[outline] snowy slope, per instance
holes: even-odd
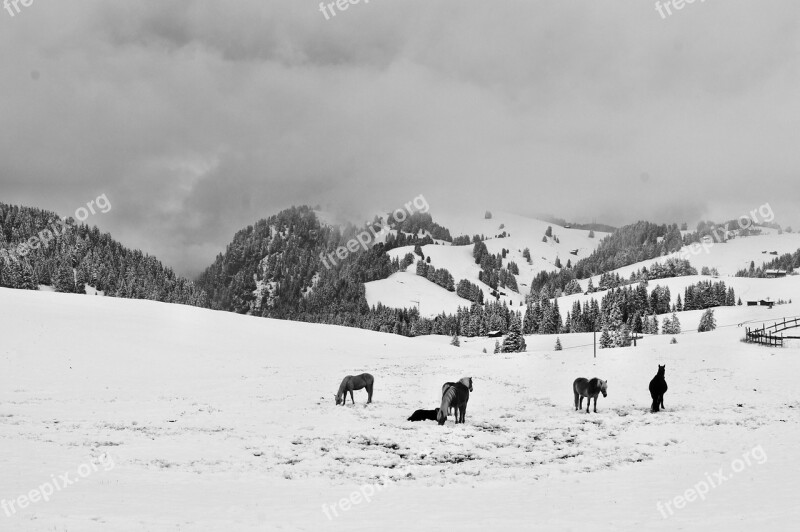
[[[492,219],[486,220],[482,214],[474,216],[435,218],[450,230],[453,236],[482,234],[487,237],[485,243],[490,253],[497,254],[506,248],[509,252],[503,264],[513,261],[519,266],[520,273],[517,277],[519,292],[503,289],[501,300],[517,308],[529,292],[532,279],[542,270],[551,271],[556,269],[555,262],[558,257],[565,266],[568,260],[574,262],[591,254],[606,233],[597,232],[595,238],[588,238],[589,232],[584,230],[566,229],[550,223],[507,213],[495,213]],[[431,264],[437,268],[446,268],[453,276],[457,285],[459,280],[465,279],[480,286],[488,299],[491,289],[477,279],[481,268],[472,259],[472,246],[428,245],[423,247],[423,253],[431,258]],[[370,305],[392,301],[403,301],[402,295],[407,287],[400,285],[401,278],[392,276],[388,279],[367,283],[367,299]],[[439,299],[443,294],[437,290],[427,290],[419,294],[422,298],[422,306],[430,310],[423,315],[435,315],[452,307],[452,299]],[[408,253],[413,252],[412,245],[391,250],[388,255],[402,259]],[[551,237],[545,244],[542,240],[549,225],[553,227],[553,233],[559,240],[559,244]],[[528,264],[522,253],[526,247],[530,249],[532,263]],[[511,236],[497,238],[504,230]],[[469,301],[461,300],[461,306],[469,306]],[[416,268],[412,264],[407,271],[414,273]],[[577,255],[570,254],[572,250],[577,250]]]
[[[479,217],[450,219],[444,221],[459,229],[451,229],[452,234],[482,234],[495,236],[505,230],[512,235],[506,238],[491,238],[485,242],[490,253],[500,253],[503,248],[510,250],[504,264],[514,260],[520,268],[518,293],[503,288],[500,300],[515,308],[520,308],[529,292],[532,279],[539,271],[555,271],[554,262],[557,256],[565,266],[568,259],[574,262],[591,254],[606,233],[596,233],[596,239],[589,239],[587,231],[568,229],[553,226],[554,234],[560,239],[560,245],[551,239],[546,243],[541,240],[549,223],[500,212],[489,221]],[[793,253],[800,249],[800,233],[778,234],[776,230],[763,227],[764,235],[734,238],[726,243],[685,247],[681,252],[638,263],[614,270],[627,280],[633,272],[657,262],[662,263],[670,257],[686,257],[699,272],[704,267],[717,268],[723,280],[743,299],[787,299],[797,297],[791,295],[794,283],[776,280],[740,279],[732,277],[738,270],[748,267],[752,260],[758,266],[775,258],[770,252]],[[469,306],[469,301],[454,298],[432,283],[425,289],[421,284],[414,297],[406,297],[405,275],[367,283],[367,299],[372,306],[380,302],[393,306],[410,306],[408,299],[420,300],[426,317],[443,312],[451,312],[454,305]],[[422,248],[435,267],[449,269],[456,282],[466,279],[480,286],[488,298],[491,288],[478,281],[479,267],[472,258],[472,246],[445,246],[429,245]],[[677,279],[653,280],[650,289],[657,284],[670,287],[673,298],[688,285],[713,278],[697,276]],[[571,304],[575,299],[584,301],[593,297],[600,300],[602,292],[588,296],[578,295],[562,298],[559,305]],[[413,250],[412,246],[391,250],[389,256],[401,258]],[[530,247],[533,264],[529,266],[520,253],[526,247]],[[588,287],[588,279],[579,281],[585,292]],[[415,264],[406,269],[412,275],[415,271]],[[601,276],[595,276],[593,280],[596,287]],[[569,252],[576,249],[580,250],[577,257]]]
[[[770,349],[741,344],[741,328],[724,327],[713,333],[680,335],[678,345],[669,345],[666,337],[646,338],[637,349],[604,350],[594,359],[585,334],[566,339],[564,352],[551,352],[552,337],[528,337],[532,352],[512,355],[483,355],[478,344],[453,349],[437,338],[412,339],[338,327],[276,321],[151,302],[0,289],[0,500],[13,500],[64,473],[77,471],[92,458],[107,454],[105,467],[8,516],[0,512],[1,530],[117,530],[404,530],[583,530],[590,522],[592,530],[793,530],[800,515],[794,500],[798,489],[800,405],[794,390],[800,366],[800,348]],[[410,423],[404,420],[414,409],[437,407],[442,382],[466,375],[475,378],[465,426]],[[366,393],[356,392],[356,406],[336,407],[332,398],[343,375],[369,370],[376,378],[374,403],[365,407]],[[571,383],[578,376],[606,378],[610,396],[599,399],[597,415],[573,411]],[[731,479],[685,507],[663,515],[656,504],[676,498],[721,468]],[[667,365],[666,412],[649,414],[647,384],[659,363]],[[738,307],[718,311],[720,325],[769,316],[767,309]],[[731,473],[746,452],[753,460],[743,471]],[[780,309],[800,315],[799,304]]]
[[[685,258],[700,272],[703,267],[716,268],[722,276],[735,275],[737,271],[748,268],[752,260],[757,267],[776,258],[771,252],[777,252],[779,256],[788,253],[795,253],[800,247],[800,233],[789,233],[779,234],[773,229],[763,228],[764,234],[755,236],[739,237],[724,243],[712,243],[704,245],[686,246],[680,251],[667,256],[638,263],[616,270],[621,276],[628,278],[631,273],[656,262],[662,263],[670,257]],[[581,283],[584,287],[588,280]],[[596,283],[600,276],[594,278]]]

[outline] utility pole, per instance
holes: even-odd
[[[595,327],[594,334],[594,357],[596,360],[597,348],[596,329]]]
[[[416,303],[418,310],[418,314],[420,311],[420,301],[412,300],[411,301],[412,303]]]

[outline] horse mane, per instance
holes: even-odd
[[[346,392],[346,388],[347,384],[351,377],[352,376],[346,376],[340,385],[339,389],[337,393],[337,400],[341,398]]]
[[[592,378],[588,383],[588,392],[592,394],[599,392],[603,387],[604,382],[598,378]]]

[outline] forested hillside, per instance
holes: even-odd
[[[603,239],[590,256],[580,260],[571,268],[565,268],[555,272],[541,272],[534,281],[531,287],[531,294],[538,293],[544,286],[552,293],[562,292],[573,279],[583,279],[612,271],[616,269],[671,253],[680,249],[684,245],[678,225],[657,224],[641,221],[634,224],[622,227]]]
[[[408,335],[418,314],[416,309],[391,309],[381,306],[370,308],[366,301],[364,283],[385,278],[400,269],[399,260],[392,261],[385,252],[394,247],[434,243],[431,237],[450,241],[450,232],[434,223],[429,214],[415,213],[401,223],[389,217],[385,220],[376,218],[371,225],[376,232],[385,225],[399,232],[365,250],[360,247],[343,258],[337,256],[335,251],[369,228],[350,225],[342,228],[321,224],[313,210],[303,206],[290,208],[237,232],[232,242],[198,278],[198,284],[209,293],[212,308],[273,318],[337,324]]]
[[[112,239],[108,233],[101,233],[97,228],[77,223],[71,218],[63,220],[55,213],[39,209],[0,204],[0,287],[35,290],[41,285],[49,285],[59,292],[84,293],[87,285],[110,296],[135,299],[145,299],[205,307],[209,305],[205,293],[188,280],[179,276],[156,259],[137,250],[131,250]],[[17,251],[20,245],[41,234],[45,230],[50,231],[53,238],[36,246],[23,246],[26,251],[23,255]]]

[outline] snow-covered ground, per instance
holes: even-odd
[[[470,340],[453,349],[444,338],[407,338],[336,327],[269,320],[152,302],[0,289],[0,503],[14,501],[14,513],[0,507],[0,530],[28,531],[227,530],[646,530],[794,530],[798,521],[800,402],[796,393],[800,347],[766,348],[742,344],[740,322],[800,313],[798,303],[772,309],[736,307],[717,310],[718,331],[680,335],[675,346],[664,336],[648,337],[635,348],[599,351],[594,359],[590,335],[561,336],[565,351],[552,352],[553,337],[527,337],[529,353],[509,355],[482,354],[494,340]],[[406,422],[413,409],[437,407],[442,382],[472,375],[474,383],[465,425]],[[599,399],[597,415],[573,410],[571,383],[577,376],[607,378],[610,395]],[[357,391],[355,406],[335,407],[333,398],[342,376],[365,371],[375,375],[374,403],[366,406],[366,393]],[[658,364],[666,364],[666,412],[650,414],[647,386]],[[34,493],[65,475],[77,482],[53,491],[46,502]],[[687,332],[697,323],[693,312],[680,315]],[[37,500],[19,508],[21,495]]]

